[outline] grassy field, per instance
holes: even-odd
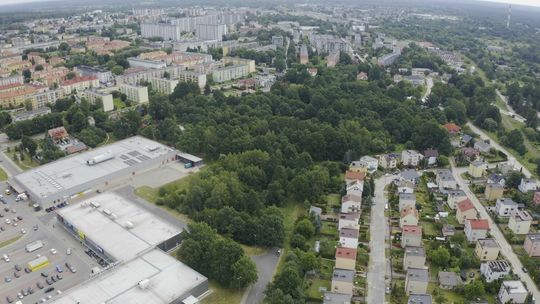
[[[121,109],[125,107],[126,107],[126,105],[122,100],[118,98],[114,98],[113,100],[114,108],[117,110]]]
[[[32,159],[28,153],[27,152],[23,152],[24,158],[23,162],[19,161],[19,153],[15,154],[15,156],[12,152],[10,153],[6,153],[7,156],[11,158],[14,162],[16,164],[23,170],[28,170],[36,167],[40,165]]]
[[[1,168],[0,169],[0,181],[6,181],[8,178],[8,176],[6,172]]]
[[[212,291],[212,293],[201,301],[202,304],[236,304],[240,303],[244,293],[244,290],[238,290],[238,291],[226,289],[219,286],[217,283],[210,281],[210,288]]]

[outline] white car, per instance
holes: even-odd
[[[68,255],[71,255],[72,251],[72,249],[68,247],[66,251],[67,256]]]
[[[9,225],[10,223],[11,225],[11,220],[10,219],[6,219],[5,222],[5,223]]]
[[[51,254],[55,255],[57,253],[56,249],[52,248],[50,250]]]
[[[26,234],[26,230],[25,229],[21,229],[21,232],[22,234]]]

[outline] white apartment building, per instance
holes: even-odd
[[[147,38],[156,37],[160,37],[164,40],[170,40],[177,41],[181,39],[181,35],[182,31],[180,26],[172,24],[160,23],[141,23],[141,33],[142,37]]]
[[[162,94],[172,94],[179,81],[175,79],[159,78],[149,78],[148,80],[152,85],[152,89]]]
[[[141,59],[133,57],[131,57],[127,59],[130,65],[130,67],[138,67],[154,69],[159,69],[164,68],[168,65],[164,62],[155,60],[151,60]]]
[[[144,86],[135,85],[129,84],[120,84],[118,87],[119,91],[127,96],[127,100],[140,104],[143,103],[148,103],[149,100],[148,95],[148,88]]]
[[[226,35],[228,31],[227,30],[227,26],[224,24],[197,24],[195,29],[196,33],[196,35],[199,39],[206,40],[213,40],[222,41],[223,39],[223,35]]]
[[[249,65],[230,65],[232,66],[227,66],[215,69],[212,73],[213,81],[219,83],[228,81],[245,77],[249,74]]]
[[[106,112],[111,111],[114,109],[114,105],[113,98],[112,94],[104,92],[101,92],[95,89],[89,89],[79,92],[79,96],[87,99],[90,104],[94,104],[98,101],[102,101],[103,111]]]

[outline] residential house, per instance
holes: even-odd
[[[408,299],[408,300],[407,304],[432,304],[432,296],[428,294],[411,294]]]
[[[511,268],[510,264],[504,260],[496,260],[492,261],[489,261],[481,264],[480,269],[481,274],[482,274],[488,284],[489,283],[495,281],[504,277],[510,274]]]
[[[540,257],[540,233],[537,233],[533,234],[528,234],[525,238],[524,244],[523,246],[529,257]]]
[[[514,171],[515,169],[513,162],[501,162],[497,164],[496,167],[502,174],[507,174],[511,171]]]
[[[434,149],[428,149],[423,152],[423,155],[426,160],[427,160],[427,164],[431,166],[436,164],[437,163],[437,159],[439,156],[438,150]]]
[[[453,225],[447,224],[443,224],[442,231],[443,236],[446,237],[452,236],[455,235],[455,227]]]
[[[492,261],[497,259],[500,251],[500,247],[499,246],[495,240],[490,238],[487,238],[483,239],[478,239],[477,242],[475,249],[475,254],[480,260],[481,261]]]
[[[503,281],[498,295],[498,299],[500,303],[508,303],[521,304],[525,303],[528,294],[527,290],[522,282],[517,280],[515,281]]]
[[[454,210],[457,208],[457,203],[458,203],[468,198],[467,197],[467,196],[463,190],[457,189],[459,190],[448,190],[447,194],[447,203],[450,208]]]
[[[480,140],[476,140],[473,147],[482,153],[487,153],[490,151],[491,147],[489,143],[485,141]]]
[[[469,164],[468,171],[469,175],[475,178],[479,178],[482,177],[485,173],[487,168],[487,164],[484,162],[479,160],[475,160]]]
[[[392,169],[396,168],[400,158],[399,154],[392,153],[390,154],[384,154],[379,156],[379,162],[380,166],[386,169]]]
[[[415,268],[425,268],[426,257],[424,247],[406,246],[404,255],[403,260],[403,270],[406,270],[410,267]]]
[[[487,233],[489,229],[489,223],[487,219],[472,219],[466,221],[464,231],[468,241],[471,243],[475,242],[479,239],[483,239],[487,237]]]
[[[478,217],[478,213],[472,202],[467,198],[457,204],[457,208],[456,217],[457,219],[460,224],[465,224],[466,220],[471,219],[475,219]]]
[[[347,294],[328,292],[324,292],[323,304],[340,304],[351,303],[352,299],[352,295],[351,294]]]
[[[359,72],[361,73],[358,73],[356,78],[358,79],[356,80],[364,80],[362,81],[368,80],[368,76],[367,73],[363,72]]]
[[[339,217],[338,228],[340,230],[343,228],[348,228],[359,229],[359,225],[358,223],[360,215],[359,213],[340,213]]]
[[[341,228],[339,232],[340,236],[339,234],[340,242],[339,240],[340,247],[350,248],[355,249],[357,249],[358,245],[359,230],[351,228]]]
[[[533,198],[533,202],[535,205],[539,205],[540,203],[540,192],[535,192]]]
[[[346,195],[342,197],[341,204],[341,211],[342,213],[346,213],[353,212],[353,213],[360,212],[361,208],[361,197],[360,197],[353,195]]]
[[[354,170],[356,168],[362,168],[366,169],[367,172],[372,173],[376,172],[378,168],[379,159],[378,161],[378,159],[368,155],[361,157],[359,161],[354,161],[351,163],[350,170]]]
[[[415,190],[416,185],[410,182],[406,181],[398,181],[397,183],[396,181],[397,190],[398,188],[397,193],[405,193],[410,194],[414,193],[414,188]]]
[[[332,292],[352,295],[353,293],[355,270],[339,269],[337,268],[333,271],[331,287]]]
[[[532,217],[527,211],[523,210],[516,210],[511,216],[508,223],[508,227],[513,233],[517,235],[521,235],[528,234],[529,232],[530,227],[532,223]]]
[[[345,172],[345,180],[347,185],[358,181],[362,181],[366,178],[365,177],[366,174],[362,172],[357,172],[348,170],[348,171]]]
[[[420,226],[410,226],[406,225],[402,227],[401,247],[404,248],[407,246],[413,246],[418,247],[422,246],[422,227]]]
[[[508,217],[516,211],[518,207],[518,204],[513,201],[512,199],[508,198],[498,198],[496,202],[495,210],[498,216],[504,217]]]
[[[419,217],[417,209],[413,207],[409,207],[402,210],[401,209],[400,216],[400,221],[399,225],[401,229],[405,225],[410,225],[414,226],[418,225]]]
[[[423,155],[413,150],[403,150],[401,154],[401,161],[404,166],[407,166],[414,167],[418,166],[420,162],[423,158]]]
[[[399,175],[399,179],[402,181],[406,181],[415,184],[413,185],[417,185],[420,179],[420,173],[413,169],[404,169]]]
[[[504,191],[504,186],[501,185],[497,183],[493,183],[489,184],[489,182],[485,187],[485,192],[484,192],[486,199],[490,201],[502,198]]]
[[[350,184],[346,185],[346,189],[347,195],[351,196],[352,197],[360,198],[360,202],[361,201],[363,190],[363,181],[358,181],[358,180]]]
[[[426,294],[429,281],[429,277],[428,270],[424,268],[416,268],[408,267],[407,271],[405,283],[405,291],[407,295],[414,294]]]
[[[416,208],[416,197],[414,194],[404,193],[399,193],[399,210],[400,212],[405,209],[410,208]]]
[[[356,249],[342,247],[338,247],[336,250],[335,259],[335,267],[338,268],[348,270],[355,270],[357,251]]]
[[[438,275],[439,287],[442,289],[450,290],[455,288],[458,286],[462,283],[460,278],[459,277],[455,272],[451,272],[439,271]]]
[[[480,155],[480,151],[474,148],[468,147],[464,147],[462,148],[461,149],[461,153],[464,157],[465,159],[469,161],[473,161],[476,160],[479,156]]]
[[[520,185],[519,184],[518,188],[521,192],[526,193],[530,191],[534,191],[538,190],[538,182],[536,179],[522,178]]]
[[[450,169],[440,169],[436,171],[436,181],[439,187],[440,191],[443,191],[449,189],[456,189],[457,187],[457,183]]]
[[[504,188],[506,180],[506,179],[504,175],[496,173],[491,173],[493,174],[488,175],[487,180],[487,184],[499,184],[503,186]]]
[[[466,146],[472,139],[472,137],[471,136],[467,134],[463,134],[460,141],[460,146]]]
[[[447,123],[443,125],[443,128],[447,130],[450,134],[454,135],[460,133],[461,131],[461,127],[453,123]]]
[[[66,140],[69,140],[69,135],[66,129],[62,126],[56,128],[50,129],[46,132],[48,136],[54,144],[59,144]]]

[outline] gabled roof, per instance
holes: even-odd
[[[346,171],[345,175],[345,179],[350,180],[360,180],[360,181],[364,180],[365,176],[365,173],[361,172],[350,171]]]
[[[417,212],[416,208],[404,208],[401,212],[400,217],[402,218],[406,216],[411,215],[415,217],[416,218],[418,218],[418,210]]]
[[[357,250],[355,249],[340,247],[339,246],[336,250],[336,254],[335,257],[338,258],[343,258],[356,260]]]
[[[461,131],[461,127],[453,123],[447,123],[443,125],[443,129],[444,128],[450,133],[457,133]]]
[[[475,209],[475,208],[472,202],[467,197],[467,199],[460,201],[457,205],[458,209],[462,212],[463,212],[467,211],[471,209]]]
[[[468,220],[469,226],[470,226],[472,230],[489,230],[489,223],[487,219],[471,219],[473,220]]]
[[[424,156],[428,158],[431,157],[438,157],[439,155],[438,150],[436,149],[428,149],[426,150],[425,150],[423,154],[424,154]]]
[[[343,228],[339,231],[340,233],[340,237],[347,238],[358,239],[359,233],[360,232],[356,229],[348,228]]]
[[[402,229],[402,235],[422,235],[422,230],[421,226],[405,225],[404,225]]]

